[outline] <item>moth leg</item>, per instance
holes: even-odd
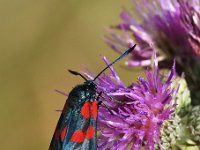
[[[97,103],[99,109],[100,105],[104,105],[104,107],[106,107],[110,113],[111,114],[113,115],[113,113],[109,107],[104,103],[102,103],[104,102],[99,100],[103,92],[102,90],[98,95],[97,98],[98,105]]]
[[[100,101],[100,98],[103,92],[101,91],[98,95],[96,101],[97,101],[98,109],[99,107],[102,103],[102,101]]]
[[[105,92],[106,91],[100,91],[107,96],[110,101],[115,102],[119,104],[123,104],[125,103],[114,99],[112,98],[114,97],[112,97]]]
[[[110,108],[111,107],[109,107],[104,103],[101,101],[101,105],[105,105],[103,106],[106,107],[108,111],[109,111],[111,115],[114,115]]]
[[[97,100],[98,103],[102,101],[99,101],[100,98],[103,92],[102,90],[98,95],[96,100]]]

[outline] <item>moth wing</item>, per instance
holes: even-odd
[[[88,99],[81,109],[76,109],[76,107],[71,108],[69,107],[65,104],[64,111],[62,112],[60,117],[50,145],[50,150],[95,150],[97,149],[96,138],[96,125],[97,107],[98,106],[94,107],[94,102],[90,103]],[[96,100],[95,103],[96,105]]]
[[[86,137],[84,141],[82,146],[82,150],[87,150],[85,149],[92,150],[96,150],[97,148],[97,113],[98,109],[97,106],[97,102],[95,99],[92,103],[91,101],[90,114],[91,114],[90,119],[89,127],[87,129],[86,133]]]
[[[72,121],[73,113],[74,113],[73,109],[67,109],[66,112],[62,112],[56,127],[53,137],[51,141],[50,148],[48,149],[53,150],[62,150],[64,139],[65,141],[66,135],[69,129],[68,127],[69,127],[71,123],[70,122]]]
[[[82,108],[81,111],[75,113],[70,121],[68,131],[66,135],[66,142],[63,143],[63,149],[61,150],[95,150],[97,149],[96,140],[96,117],[95,120],[92,114],[94,114],[90,111],[92,110],[92,105],[90,102],[86,102]],[[88,118],[85,118],[82,112],[83,109],[85,105],[87,105],[88,103],[90,107],[88,108],[87,106],[87,111],[85,112],[89,111],[89,115],[90,114]]]

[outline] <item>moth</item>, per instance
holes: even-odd
[[[118,58],[114,61],[108,65],[92,80],[88,80],[81,74],[75,71],[69,70],[70,73],[81,76],[85,81],[83,84],[78,85],[70,92],[66,102],[63,109],[53,136],[50,145],[49,150],[97,150],[97,122],[98,106],[102,103],[99,100],[102,92],[97,93],[97,85],[95,84],[95,80],[108,68],[118,61],[126,56],[133,51],[136,45],[135,45],[129,49]]]

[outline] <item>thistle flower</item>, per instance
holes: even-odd
[[[169,0],[165,1],[161,0],[152,0],[152,2],[144,0],[139,1],[133,0],[134,8],[136,14],[140,17],[141,21],[140,23],[133,17],[131,15],[127,10],[123,10],[120,16],[122,20],[122,22],[115,26],[113,26],[109,29],[110,35],[105,36],[105,40],[113,49],[119,53],[121,53],[120,49],[125,49],[128,47],[133,46],[133,43],[137,43],[139,45],[133,53],[132,58],[125,63],[129,67],[143,66],[147,66],[151,64],[151,57],[153,54],[153,48],[157,49],[157,53],[159,62],[159,67],[164,68],[170,68],[172,60],[175,58],[177,65],[177,71],[180,76],[184,71],[185,73],[187,82],[189,86],[191,91],[192,101],[193,104],[200,104],[200,96],[197,91],[200,91],[200,23],[200,16],[199,12],[200,8],[200,2],[197,0],[195,0],[188,2],[184,0]],[[122,31],[120,32],[115,32],[114,30]]]
[[[200,22],[199,13],[195,10],[200,9],[200,5],[198,0],[194,0],[189,3],[182,0],[178,0],[178,3],[176,0],[162,1],[161,0],[145,1],[144,0],[140,1],[133,0],[134,5],[134,9],[137,13],[138,16],[142,19],[142,23],[138,23],[131,15],[127,10],[123,10],[120,16],[123,22],[115,26],[111,26],[116,28],[121,31],[123,31],[121,35],[109,30],[111,36],[105,36],[105,41],[114,49],[119,53],[122,48],[132,46],[136,40],[138,44],[138,48],[133,52],[134,54],[133,58],[136,58],[126,63],[131,67],[140,65],[143,66],[148,65],[151,63],[141,63],[146,60],[150,60],[154,50],[150,47],[154,46],[162,51],[158,51],[159,56],[161,55],[162,57],[160,61],[168,62],[168,68],[172,58],[172,61],[176,55],[177,59],[187,59],[190,55],[189,59],[193,59],[198,57],[197,52],[199,48],[197,48],[198,45],[194,46],[195,42],[192,42],[192,39],[196,39],[196,44],[198,40],[200,45],[200,40],[198,39],[200,35],[199,28],[200,30],[199,20]],[[197,49],[192,49],[195,47]]]
[[[140,77],[138,78],[138,82],[134,83],[127,87],[120,79],[114,69],[110,67],[111,75],[102,75],[96,82],[98,91],[104,91],[104,98],[102,99],[103,103],[107,105],[112,112],[112,115],[107,107],[100,107],[98,117],[98,130],[100,131],[100,135],[98,138],[98,149],[108,149],[112,150],[121,149],[125,149],[130,146],[132,150],[139,150],[143,145],[146,149],[153,150],[154,148],[154,144],[160,142],[160,128],[164,121],[169,120],[174,110],[173,109],[175,105],[170,105],[170,102],[173,100],[174,90],[171,85],[175,77],[175,63],[173,66],[167,78],[165,83],[161,83],[157,59],[155,54],[154,63],[154,71],[146,70],[145,74],[147,79]],[[107,64],[109,63],[104,56],[104,60]],[[91,80],[93,78],[85,73]],[[108,98],[112,96],[112,100]]]

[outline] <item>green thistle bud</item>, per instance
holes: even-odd
[[[169,150],[173,148],[171,147],[174,147],[180,138],[181,134],[181,127],[182,129],[181,118],[176,114],[174,114],[172,118],[170,119],[172,120],[165,121],[162,126],[161,131],[160,145],[156,145],[155,149],[158,150],[162,149]]]
[[[176,108],[175,106],[176,113],[178,113],[178,114],[181,118],[188,114],[191,108],[191,98],[190,91],[188,87],[187,83],[184,77],[176,77],[176,79],[172,84],[172,89],[173,87],[175,91],[178,87],[179,84],[178,94],[174,95],[175,100],[172,101],[173,104],[177,104]],[[164,81],[165,83],[165,77],[168,73],[168,70],[162,69],[161,72],[163,75],[161,79],[163,83]]]
[[[190,92],[187,85],[186,80],[182,77],[178,78],[178,81],[173,85],[175,89],[177,86],[177,84],[178,82],[179,84],[179,89],[175,99],[174,103],[178,104],[177,105],[175,109],[178,114],[180,117],[184,117],[190,110],[191,105],[191,101]]]
[[[188,118],[189,123],[187,124],[189,124],[189,128],[191,133],[191,138],[196,144],[200,146],[200,107],[199,105],[194,107],[193,107],[189,116],[189,120]]]

